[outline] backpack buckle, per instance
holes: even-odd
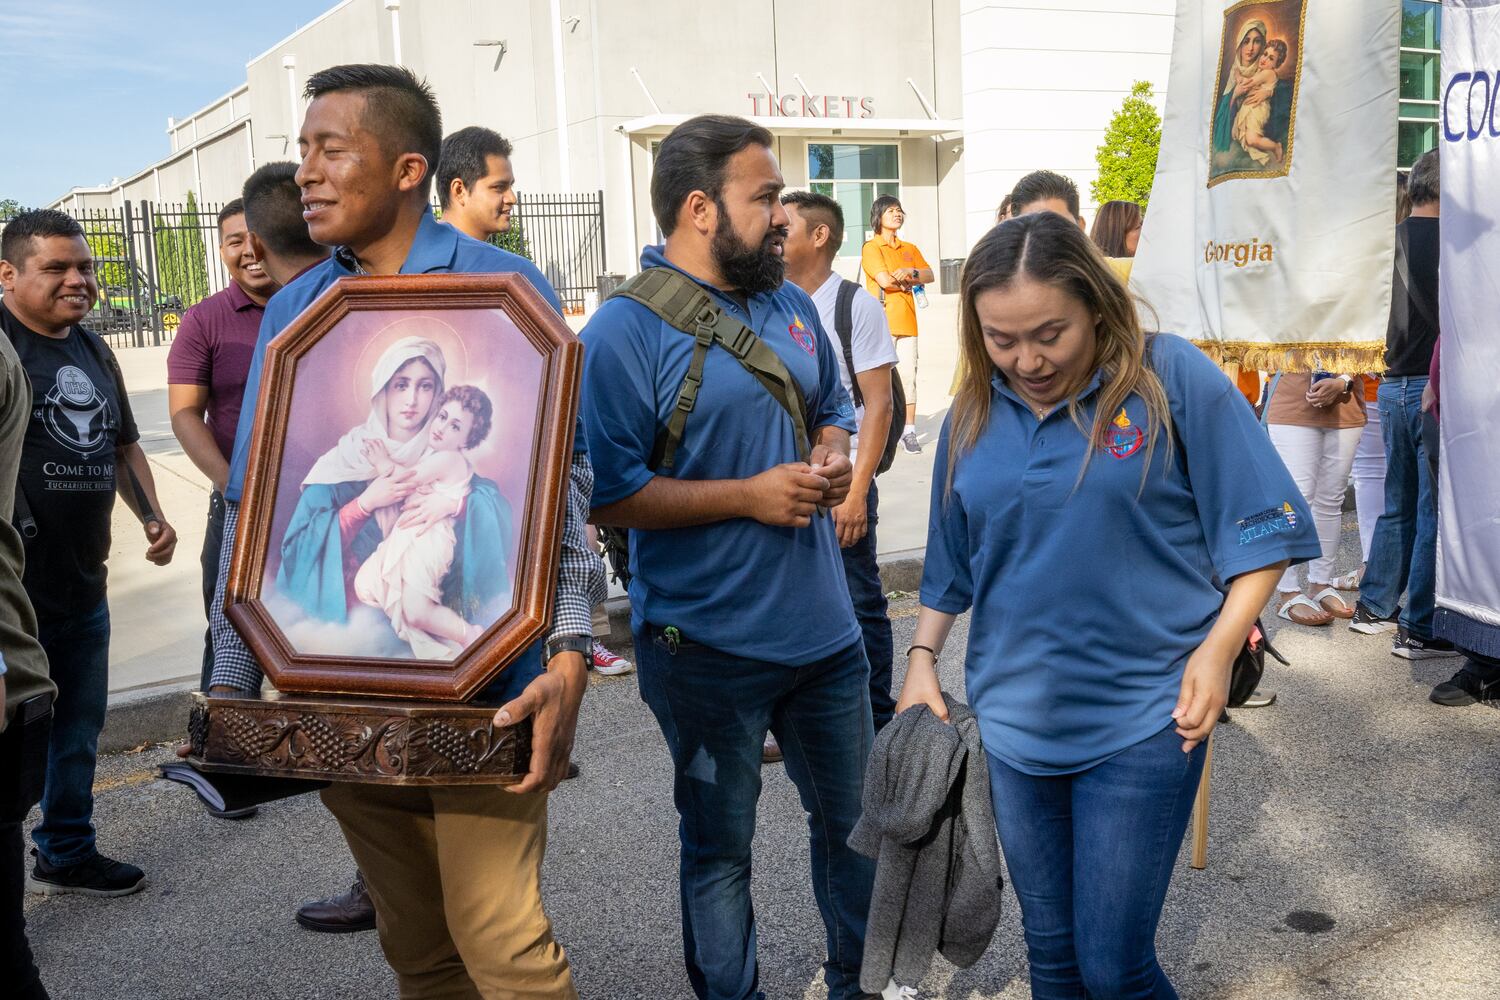
[[[675,408],[685,413],[689,413],[694,409],[698,392],[702,382],[701,376],[695,376],[691,371],[684,376]]]

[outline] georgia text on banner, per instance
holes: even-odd
[[[1160,155],[1153,192],[1132,275],[1132,287],[1150,307],[1145,320],[1191,339],[1227,369],[1367,371],[1381,370],[1393,276],[1400,5],[1290,0],[1178,0]]]

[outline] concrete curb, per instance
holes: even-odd
[[[118,752],[151,743],[180,739],[186,735],[191,693],[198,685],[195,680],[164,683],[115,693],[109,696],[105,723],[100,736],[98,749],[100,753]]]
[[[99,740],[99,753],[112,753],[131,749],[144,744],[185,738],[191,693],[197,686],[196,681],[177,681],[110,694],[104,727]],[[910,549],[888,553],[879,557],[882,585],[886,592],[914,593],[919,589],[923,565],[924,549]],[[619,596],[606,602],[612,632],[607,645],[626,655],[631,655],[630,609],[628,599]]]

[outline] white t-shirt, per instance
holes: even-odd
[[[887,365],[895,365],[898,359],[883,307],[875,298],[860,287],[854,294],[851,311],[851,351],[856,374]],[[851,375],[847,368],[835,324],[836,305],[841,276],[834,272],[811,296],[826,335],[834,350],[841,382],[853,400]],[[857,427],[863,421],[864,407],[856,407],[855,418]],[[893,415],[893,419],[903,419],[898,415]]]

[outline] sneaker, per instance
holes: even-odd
[[[1435,686],[1430,694],[1429,698],[1433,703],[1447,707],[1462,707],[1489,700],[1500,693],[1500,688],[1493,682],[1487,683],[1471,669],[1472,664],[1466,663],[1452,678]]]
[[[909,454],[920,454],[923,450],[915,431],[907,431],[901,436],[900,441],[904,450]]]
[[[632,662],[612,652],[595,639],[592,646],[592,668],[601,675],[610,676],[627,674],[635,670]]]
[[[1435,637],[1423,639],[1413,635],[1404,628],[1400,628],[1392,644],[1391,653],[1395,656],[1410,660],[1419,660],[1461,656],[1452,643]]]
[[[1401,612],[1399,606],[1389,618],[1382,618],[1376,615],[1362,603],[1358,603],[1349,625],[1350,630],[1361,634],[1374,635],[1398,629],[1398,619]]]
[[[87,859],[69,866],[52,866],[33,848],[31,852],[36,861],[27,881],[27,887],[30,892],[51,895],[72,893],[100,897],[112,897],[128,895],[140,890],[144,883],[144,873],[138,867],[110,859],[97,852]]]
[[[1261,708],[1273,706],[1278,698],[1275,691],[1267,691],[1257,688],[1252,693],[1240,707],[1247,709]]]
[[[777,763],[783,761],[784,756],[773,734],[768,733],[764,739],[762,755],[762,759],[763,763]]]

